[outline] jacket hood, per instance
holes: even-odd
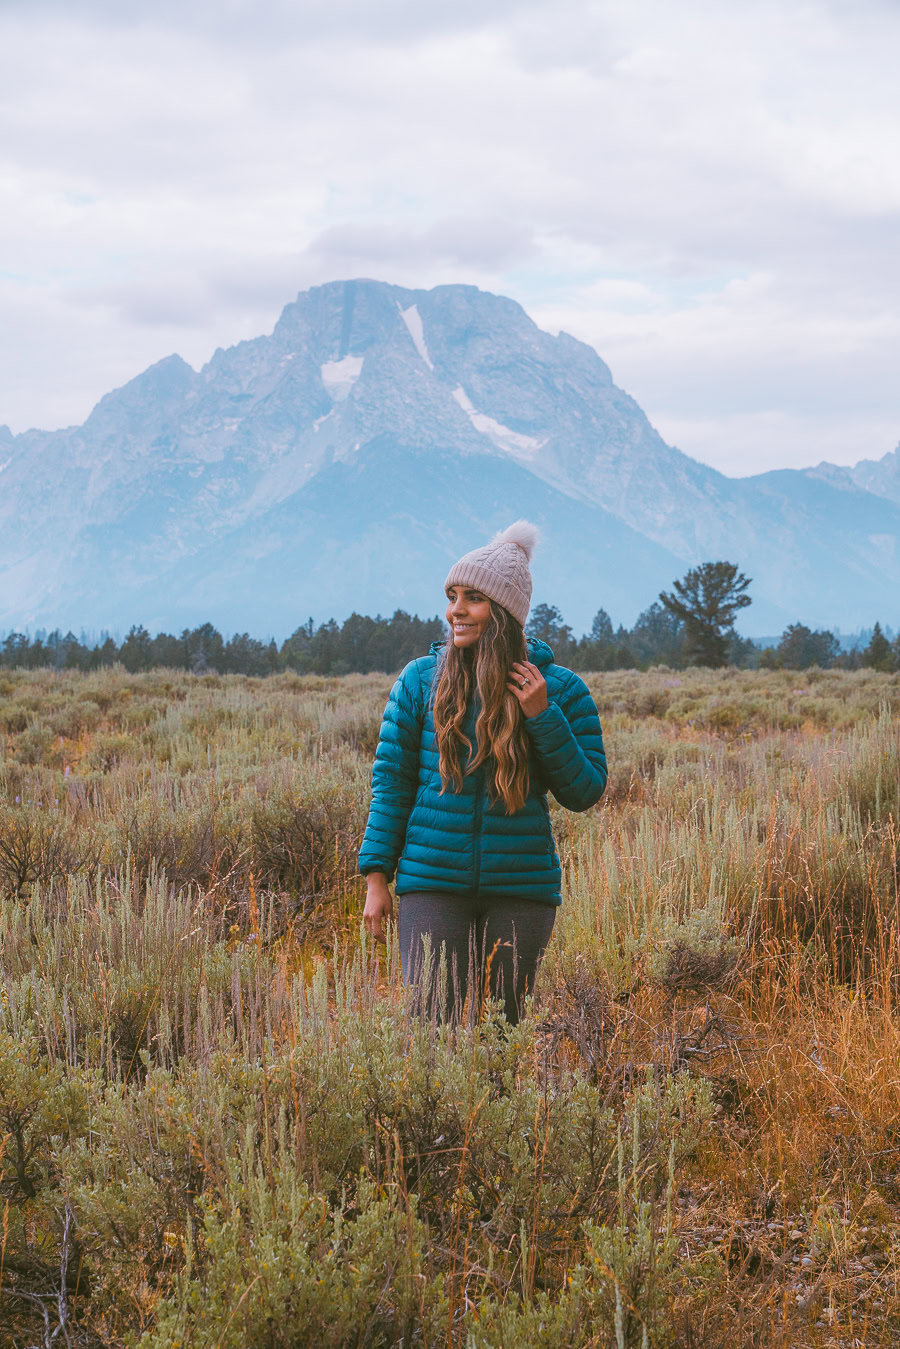
[[[547,643],[539,639],[527,638],[526,642],[529,658],[539,669],[543,669],[554,662],[554,653]],[[447,639],[442,639],[431,644],[430,654],[438,655],[447,644]]]

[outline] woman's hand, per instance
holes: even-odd
[[[508,688],[517,699],[526,718],[534,717],[548,707],[547,685],[538,667],[533,662],[513,662]]]
[[[367,894],[363,917],[366,930],[378,941],[385,941],[384,923],[393,917],[393,901],[385,873],[372,871],[367,875]]]

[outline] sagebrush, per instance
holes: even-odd
[[[895,1344],[900,1331],[897,1273],[900,1253],[897,813],[900,809],[900,678],[871,671],[624,673],[590,676],[609,747],[611,786],[601,806],[579,817],[553,808],[566,892],[533,1007],[514,1029],[491,1007],[478,1025],[457,1030],[430,1024],[401,986],[396,945],[377,951],[362,937],[355,851],[365,822],[370,765],[389,678],[247,677],[113,671],[9,673],[0,676],[0,1204],[0,1327],[3,1343],[144,1346],[445,1345],[670,1346]]]

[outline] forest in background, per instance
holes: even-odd
[[[431,643],[446,637],[446,624],[437,616],[423,619],[398,609],[391,617],[352,614],[340,624],[334,618],[316,625],[311,617],[279,645],[274,639],[262,640],[245,633],[224,637],[210,622],[175,634],[161,632],[154,636],[137,624],[119,641],[106,632],[95,637],[67,632],[8,633],[0,643],[0,668],[97,670],[119,664],[132,674],[164,667],[191,672],[263,676],[285,671],[306,674],[334,675],[397,672],[410,660],[427,653]],[[685,652],[685,626],[656,601],[639,616],[632,628],[615,627],[606,611],[600,608],[588,633],[576,637],[557,605],[537,604],[526,626],[527,635],[548,642],[558,662],[578,671],[643,670],[660,665],[679,670],[696,663]],[[727,663],[741,668],[872,668],[888,673],[900,667],[900,634],[880,625],[857,635],[852,645],[828,630],[813,630],[798,621],[767,646],[741,636],[732,629],[727,633]]]

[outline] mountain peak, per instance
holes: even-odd
[[[112,447],[118,442],[123,447],[136,439],[142,440],[168,422],[181,406],[198,378],[192,367],[176,353],[158,361],[122,386],[103,396],[91,412],[82,429],[82,436],[95,437]]]
[[[851,466],[843,467],[824,461],[808,472],[809,476],[825,478],[840,485],[853,486],[900,504],[900,443],[895,449],[887,452],[878,460],[864,459]]]
[[[543,332],[515,300],[464,284],[413,290],[366,277],[315,285],[285,306],[272,333],[217,350],[198,374],[177,354],[160,361],[101,400],[82,427],[16,439],[17,453],[0,457],[0,625],[27,621],[94,625],[215,621],[226,628],[280,629],[294,607],[323,618],[367,605],[384,612],[397,605],[432,612],[434,577],[472,541],[520,516],[535,520],[547,537],[535,573],[538,598],[561,604],[569,622],[587,627],[599,606],[629,620],[689,565],[722,557],[754,576],[754,619],[765,626],[797,620],[853,627],[887,613],[900,584],[900,485],[900,454],[848,471],[831,467],[731,481],[665,443],[593,348],[568,334]]]
[[[118,388],[103,396],[96,406],[92,415],[112,402],[127,404],[140,400],[162,396],[181,396],[197,376],[192,368],[179,354],[172,354],[159,360]]]

